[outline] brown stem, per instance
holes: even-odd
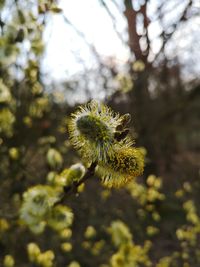
[[[63,195],[59,201],[54,204],[55,205],[57,205],[63,203],[63,202],[67,193],[68,196],[71,193],[75,193],[77,192],[77,188],[87,180],[91,178],[94,175],[96,166],[97,166],[97,162],[93,162],[87,170],[85,174],[82,178],[81,180],[73,182],[71,185],[67,186],[66,185],[63,189],[64,192]]]
[[[77,190],[75,189],[79,188],[77,187],[86,181],[87,180],[94,175],[95,169],[97,165],[97,162],[93,162],[87,170],[87,171],[84,176],[83,176],[81,180],[73,182],[72,185],[68,186],[65,186],[64,188],[64,192],[67,193],[71,191],[73,191],[73,192]]]

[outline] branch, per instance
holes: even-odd
[[[97,166],[97,162],[93,162],[87,170],[85,174],[82,178],[81,180],[73,182],[72,185],[68,186],[66,186],[62,189],[64,189],[63,195],[59,201],[54,204],[55,205],[57,205],[63,203],[65,199],[66,194],[69,195],[71,193],[75,193],[77,192],[77,188],[87,180],[91,178],[94,175],[96,166]]]
[[[163,29],[162,34],[161,32],[160,37],[162,37],[163,41],[162,45],[156,56],[155,55],[154,61],[158,58],[161,53],[163,53],[166,46],[166,45],[176,31],[179,26],[181,22],[183,22],[187,21],[187,13],[189,9],[192,6],[193,0],[189,0],[188,4],[185,7],[181,15],[177,21],[172,25],[172,29],[170,33],[167,33],[165,29]],[[163,15],[160,14],[159,17],[161,25],[162,25]]]
[[[93,162],[89,168],[88,168],[86,173],[85,174],[82,179],[77,182],[75,182],[71,185],[69,186],[65,186],[64,188],[64,192],[67,193],[71,191],[73,192],[76,191],[76,190],[78,187],[79,186],[94,175],[95,169],[97,165],[97,162]]]
[[[107,13],[111,19],[113,27],[114,30],[116,34],[123,44],[124,42],[125,44],[125,42],[122,37],[120,32],[118,31],[116,23],[116,19],[112,13],[111,12],[109,8],[104,0],[99,0],[100,4],[102,4],[105,9]]]
[[[87,39],[83,32],[80,31],[67,17],[63,14],[62,16],[65,22],[71,27],[72,27],[75,32],[85,43],[89,48],[90,49],[92,53],[95,57],[97,61],[97,62],[101,62],[100,57],[93,44],[90,43]]]
[[[126,9],[124,13],[125,16],[127,20],[128,25],[129,43],[130,50],[134,53],[136,60],[144,60],[143,57],[144,57],[141,49],[140,42],[140,37],[141,37],[137,32],[136,22],[136,18],[138,11],[134,10],[131,3],[128,3],[131,1],[125,1]]]
[[[144,55],[145,61],[146,63],[150,50],[150,43],[149,34],[149,30],[148,28],[150,23],[150,19],[147,14],[147,1],[145,1],[144,5],[141,6],[140,11],[143,16],[144,22],[143,21],[143,26],[145,31],[145,35],[147,46],[146,50],[144,51]]]

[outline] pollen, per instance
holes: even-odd
[[[136,177],[142,175],[144,168],[144,156],[140,149],[131,147],[129,148],[119,148],[115,150],[114,156],[111,157],[106,164],[100,164],[98,168],[98,172],[102,178],[102,182],[105,186],[110,187],[121,187],[123,186],[132,180]]]

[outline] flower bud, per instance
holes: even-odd
[[[4,267],[13,267],[15,265],[15,261],[13,257],[14,256],[8,255],[7,254],[4,258],[4,262],[3,263]]]
[[[47,161],[50,167],[55,168],[60,168],[62,166],[63,160],[62,156],[59,151],[55,150],[57,149],[50,148],[47,153]]]
[[[40,253],[40,249],[36,243],[29,243],[27,247],[28,254],[30,261],[34,262],[34,260],[35,262],[37,258],[41,252]]]

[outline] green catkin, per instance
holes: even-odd
[[[91,101],[91,102],[84,106],[79,107],[78,111],[71,115],[71,119],[68,125],[70,139],[73,146],[80,152],[81,156],[89,162],[99,161],[102,162],[107,162],[108,158],[112,157],[113,153],[114,153],[113,148],[116,143],[118,143],[118,145],[130,147],[132,143],[129,138],[124,138],[120,143],[115,139],[115,135],[117,126],[122,124],[124,118],[118,114],[113,112],[110,108],[102,104],[100,104],[95,101]]]
[[[113,138],[113,134],[112,132],[107,125],[98,118],[94,117],[96,116],[91,116],[87,115],[80,117],[77,121],[77,127],[82,134],[92,142],[103,142],[112,138]]]

